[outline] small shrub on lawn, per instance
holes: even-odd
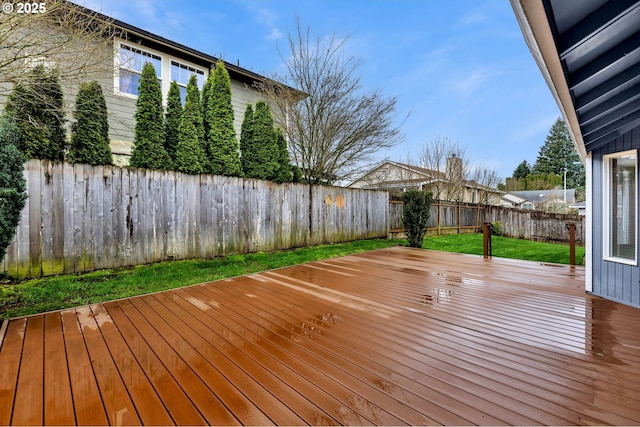
[[[403,225],[408,241],[409,246],[418,248],[422,247],[425,232],[429,215],[430,206],[432,202],[432,193],[427,193],[416,190],[411,190],[403,193]]]

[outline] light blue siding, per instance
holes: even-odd
[[[613,262],[604,260],[603,245],[603,190],[603,155],[634,149],[640,149],[640,127],[637,127],[612,141],[607,145],[593,152],[593,181],[592,186],[593,214],[593,294],[634,306],[640,307],[640,267]],[[636,218],[640,218],[637,212]],[[640,195],[638,189],[636,194]]]

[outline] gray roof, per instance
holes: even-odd
[[[547,202],[551,200],[560,199],[564,199],[564,189],[554,189],[552,190],[539,190],[517,191],[511,191],[507,193],[514,195],[518,197],[534,203],[543,203]],[[567,189],[566,192],[567,202],[572,203],[575,201],[575,189]]]

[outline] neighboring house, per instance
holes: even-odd
[[[586,166],[586,291],[613,300],[640,308],[640,267],[638,263],[638,152],[640,145],[640,0],[584,0],[578,1],[556,0],[510,0],[527,43],[568,125],[576,147]]]
[[[577,209],[580,216],[585,216],[586,214],[586,201],[582,201],[570,205],[569,208],[572,209]]]
[[[565,213],[569,209],[569,205],[575,203],[575,189],[555,189],[551,190],[512,191],[501,195],[501,206],[558,213]]]
[[[400,197],[403,192],[414,189],[432,192],[435,199],[468,203],[487,203],[493,205],[499,205],[501,192],[497,189],[488,187],[471,180],[462,179],[461,172],[461,159],[457,158],[448,159],[447,173],[437,171],[421,167],[390,161],[385,161],[351,183],[346,187],[382,190],[388,191],[392,197]]]
[[[143,66],[147,61],[153,64],[160,81],[165,105],[171,81],[176,81],[181,89],[184,103],[187,83],[191,75],[196,75],[201,89],[210,71],[220,59],[151,33],[145,30],[71,3],[71,7],[78,7],[87,13],[109,23],[113,30],[109,32],[113,43],[104,43],[104,52],[92,52],[100,64],[93,67],[91,74],[87,76],[86,81],[97,80],[103,88],[109,115],[109,134],[115,164],[127,165],[133,147],[136,104],[139,78]],[[256,100],[264,99],[253,85],[257,82],[266,81],[266,77],[224,61],[231,80],[232,102],[235,116],[234,125],[238,139],[247,104],[255,104]],[[77,87],[63,87],[68,120],[72,119],[72,112],[77,91]],[[55,65],[55,57],[46,59],[50,65]],[[0,99],[0,108],[4,107],[4,99]],[[301,93],[288,88],[300,95]]]

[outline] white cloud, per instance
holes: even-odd
[[[283,35],[282,35],[281,31],[277,28],[273,27],[272,29],[271,27],[271,33],[266,36],[266,39],[272,41],[281,39]]]
[[[484,82],[488,80],[489,76],[485,71],[478,70],[464,76],[455,76],[447,81],[447,86],[455,93],[462,97],[469,97],[481,87]]]
[[[470,11],[465,14],[454,24],[454,28],[458,29],[478,24],[481,24],[487,21],[487,17],[484,11],[477,10],[475,11]]]

